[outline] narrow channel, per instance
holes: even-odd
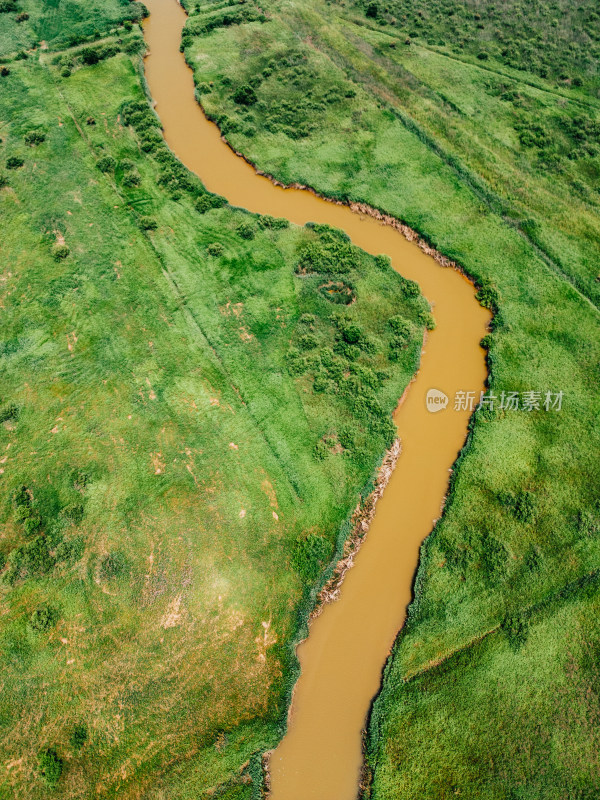
[[[181,32],[187,16],[176,0],[143,0],[151,13],[143,28],[150,52],[145,61],[146,77],[169,146],[187,167],[198,175],[209,190],[225,196],[230,203],[258,213],[283,216],[300,226],[311,220],[344,229],[356,245],[373,254],[388,254],[396,271],[417,282],[433,306],[437,327],[427,338],[419,372],[394,417],[403,450],[378,507],[370,531],[342,585],[340,596],[311,623],[308,639],[297,648],[301,671],[294,694],[286,735],[270,759],[271,800],[355,800],[362,763],[361,736],[372,699],[379,689],[383,664],[404,621],[421,544],[439,515],[448,486],[449,472],[465,440],[470,411],[453,411],[453,399],[457,391],[473,391],[478,397],[486,376],[484,353],[479,344],[489,322],[489,313],[475,301],[474,288],[457,270],[442,267],[392,227],[300,189],[278,187],[233,152],[221,138],[218,128],[207,120],[195,99],[192,73],[179,50]],[[450,399],[448,408],[435,414],[427,411],[425,397],[430,387],[443,391]]]

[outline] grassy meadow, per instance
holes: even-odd
[[[164,145],[140,78],[140,31],[127,25],[113,35],[116,9],[110,3],[100,6],[100,40],[60,50],[59,43],[6,60],[0,79],[0,198],[2,225],[0,295],[0,798],[251,798],[260,793],[260,754],[280,738],[295,667],[291,650],[317,591],[348,531],[348,518],[395,433],[390,413],[418,365],[426,301],[386,263],[356,250],[339,231],[315,226],[302,229],[230,208],[182,167]],[[37,36],[49,6],[22,5],[33,10],[25,22]],[[95,17],[93,9],[72,3],[56,13]]]
[[[418,3],[358,4],[311,1],[297,5],[284,1],[260,6],[213,3],[191,4],[182,46],[196,77],[199,99],[233,146],[263,170],[286,182],[298,181],[336,198],[368,202],[407,223],[489,289],[496,311],[493,330],[487,338],[490,392],[563,391],[562,410],[483,410],[474,414],[468,443],[457,463],[445,512],[423,548],[407,625],[398,639],[371,716],[367,745],[369,780],[364,795],[385,800],[397,797],[586,798],[598,795],[600,776],[593,751],[597,710],[597,578],[600,562],[599,372],[600,112],[597,51],[600,29],[594,3],[584,3],[560,16],[565,4]],[[540,56],[535,60],[503,57],[499,43],[519,30]],[[474,18],[457,43],[452,29],[468,12]]]

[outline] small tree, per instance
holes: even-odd
[[[254,105],[257,101],[257,96],[255,91],[249,84],[243,84],[233,93],[233,99],[236,104],[249,106]]]
[[[157,230],[158,225],[155,219],[149,216],[141,216],[139,221],[140,223],[140,227],[144,230]]]
[[[69,247],[64,243],[56,243],[52,249],[52,253],[53,257],[56,261],[60,261],[65,259],[69,255],[70,251]]]
[[[26,133],[24,139],[26,143],[30,146],[36,146],[41,144],[45,141],[46,137],[45,133],[39,130],[33,130]]]
[[[10,156],[6,162],[6,167],[9,169],[17,169],[22,167],[25,163],[23,158],[18,156]]]
[[[38,757],[38,768],[40,775],[48,787],[54,788],[57,784],[61,776],[63,768],[63,763],[57,753],[56,748],[50,748],[41,751]]]
[[[250,240],[254,238],[255,234],[254,226],[248,222],[241,222],[237,227],[237,232],[243,239]]]
[[[37,633],[40,633],[44,632],[55,625],[58,620],[58,613],[55,609],[48,605],[44,604],[34,611],[29,620],[29,624],[32,630]]]
[[[81,59],[84,64],[89,65],[94,65],[98,63],[100,59],[98,52],[93,48],[84,48],[81,53]]]
[[[115,159],[111,155],[107,155],[100,158],[96,163],[97,168],[101,171],[105,173],[115,170],[116,163]]]

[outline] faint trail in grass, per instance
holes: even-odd
[[[216,366],[227,381],[236,398],[245,408],[255,428],[285,476],[294,493],[297,500],[303,500],[301,488],[270,440],[251,407],[251,401],[247,401],[233,379],[217,349],[189,306],[173,272],[167,266],[161,254],[156,248],[147,233],[142,233],[156,257],[160,265],[162,273],[190,329],[195,332],[197,338],[212,355]],[[70,106],[50,70],[49,70],[58,94],[84,144],[95,161],[97,156],[83,129],[79,124]],[[133,209],[120,193],[116,184],[105,174],[107,181],[125,208],[134,213]]]
[[[422,49],[435,54],[458,62],[473,68],[499,75],[513,81],[524,84],[541,92],[565,99],[572,103],[596,110],[600,107],[600,103],[595,102],[592,98],[586,100],[537,83],[528,79],[523,75],[513,75],[501,69],[475,62],[469,59],[460,57],[456,54],[449,53],[426,44],[421,41],[411,41],[411,45],[416,49]],[[365,28],[375,33],[395,39],[404,41],[406,37],[405,33],[381,29],[373,26],[357,18],[351,18],[344,17],[344,21],[356,26]]]
[[[465,167],[457,157],[449,153],[408,114],[395,105],[395,100],[375,85],[366,72],[362,71],[320,36],[317,37],[314,28],[299,30],[301,20],[296,18],[299,25],[294,27],[298,36],[310,34],[310,45],[330,60],[367,91],[376,94],[379,99],[398,120],[450,168],[454,173],[488,209],[492,213],[517,232],[522,239],[527,242],[541,259],[547,268],[559,278],[569,283],[580,298],[598,314],[600,309],[577,279],[567,272],[558,258],[528,234],[508,212],[512,209],[508,203],[491,190],[485,182]]]
[[[580,590],[586,587],[597,583],[600,579],[600,568],[565,584],[561,587],[550,592],[540,600],[532,604],[511,611],[512,615],[530,619],[535,613],[541,613],[552,604],[566,601]],[[434,670],[454,657],[461,654],[477,645],[491,634],[501,629],[501,622],[478,634],[465,643],[452,649],[410,672],[406,673],[403,677],[403,683],[409,683],[427,672]]]

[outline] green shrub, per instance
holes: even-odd
[[[42,525],[42,520],[40,515],[36,512],[29,512],[27,516],[23,521],[23,528],[26,536],[31,536],[38,532]]]
[[[24,137],[25,143],[31,146],[36,146],[41,144],[45,141],[46,137],[45,133],[39,130],[33,130],[26,133]]]
[[[141,183],[141,177],[137,171],[132,170],[130,171],[126,171],[123,176],[122,181],[123,186],[131,188],[138,187]]]
[[[497,290],[491,285],[484,285],[476,292],[476,298],[481,305],[489,309],[494,313],[496,312],[498,308],[499,298]]]
[[[238,224],[236,229],[238,234],[243,238],[247,240],[253,239],[255,235],[255,230],[253,225],[249,222],[242,222]]]
[[[513,650],[517,650],[527,641],[527,624],[523,617],[517,616],[506,616],[501,623],[501,629],[507,637],[510,646]]]
[[[157,222],[154,218],[145,215],[140,217],[139,221],[140,227],[144,230],[156,230],[158,226]]]
[[[294,568],[306,582],[313,582],[322,570],[331,556],[332,550],[331,544],[323,537],[316,534],[311,534],[305,538],[298,540],[295,545],[292,557],[292,564]]]
[[[55,748],[49,748],[42,751],[38,756],[38,771],[41,777],[48,787],[53,788],[57,785],[63,770],[63,763]]]
[[[42,536],[37,536],[32,541],[12,550],[8,558],[8,568],[3,578],[10,584],[14,584],[18,580],[29,576],[33,577],[44,574],[50,571],[54,565],[54,560],[49,552],[47,544]]]
[[[55,243],[52,248],[52,255],[54,260],[58,261],[63,260],[68,257],[70,252],[70,248],[64,243]]]
[[[406,297],[416,297],[420,295],[420,288],[417,282],[402,277],[401,283],[403,292]]]
[[[23,158],[19,156],[11,156],[7,158],[6,165],[7,169],[17,169],[23,167],[25,162]]]
[[[80,524],[84,516],[84,508],[82,502],[71,502],[62,509],[61,516],[65,519],[69,520],[75,524]]]
[[[289,221],[285,218],[279,218],[273,217],[269,215],[265,215],[258,218],[258,225],[263,228],[276,229],[284,229],[289,227]]]
[[[32,614],[29,620],[29,625],[32,630],[37,633],[41,633],[46,631],[55,625],[59,618],[58,611],[49,605],[45,604],[36,609]]]
[[[84,723],[79,723],[74,725],[69,741],[75,750],[80,750],[85,744],[88,738],[88,732],[87,727]]]
[[[206,249],[208,254],[214,257],[218,257],[222,255],[224,251],[223,245],[218,242],[214,242],[207,245]]]
[[[418,318],[419,322],[425,326],[427,330],[431,331],[435,329],[436,325],[435,319],[432,313],[428,311],[419,311]]]
[[[13,495],[12,499],[15,506],[18,509],[23,507],[28,509],[31,508],[32,503],[31,500],[31,496],[27,486],[21,485],[13,491]]]
[[[328,448],[324,441],[320,439],[315,445],[314,450],[314,454],[315,458],[319,461],[323,461],[325,459],[329,452]],[[315,382],[316,384],[316,377]],[[314,390],[317,391],[317,389]]]
[[[56,547],[55,552],[55,557],[57,562],[69,562],[73,563],[77,561],[83,556],[85,549],[85,542],[81,536],[77,536],[71,538],[62,540]]]
[[[236,104],[249,106],[254,105],[257,101],[257,96],[253,87],[247,84],[244,84],[235,91],[233,95],[233,99]]]
[[[70,76],[72,71],[70,67],[68,66],[63,66],[61,69],[60,73],[61,77],[65,78]]]
[[[93,48],[85,48],[80,52],[80,57],[83,64],[88,65],[93,65],[97,64],[100,60],[100,56],[97,50]]]
[[[313,349],[318,345],[318,341],[315,335],[311,333],[305,333],[298,338],[298,345],[299,349],[304,351]]]
[[[129,573],[129,563],[125,555],[119,551],[113,551],[103,558],[100,568],[100,575],[102,579],[107,580],[123,577]]]
[[[8,13],[17,11],[18,7],[15,0],[0,0],[0,13]]]
[[[116,166],[116,162],[114,158],[109,155],[105,155],[99,159],[96,163],[97,168],[102,172],[106,173],[114,170]]]
[[[324,392],[331,388],[332,382],[328,376],[324,373],[317,373],[314,379],[313,384],[313,391],[317,393]]]
[[[534,494],[528,490],[522,490],[518,492],[515,500],[514,509],[514,516],[520,521],[526,523],[532,521],[535,515],[535,501]]]
[[[198,197],[195,203],[196,210],[200,213],[205,213],[212,209],[219,208],[226,204],[227,201],[221,196],[205,193]]]

